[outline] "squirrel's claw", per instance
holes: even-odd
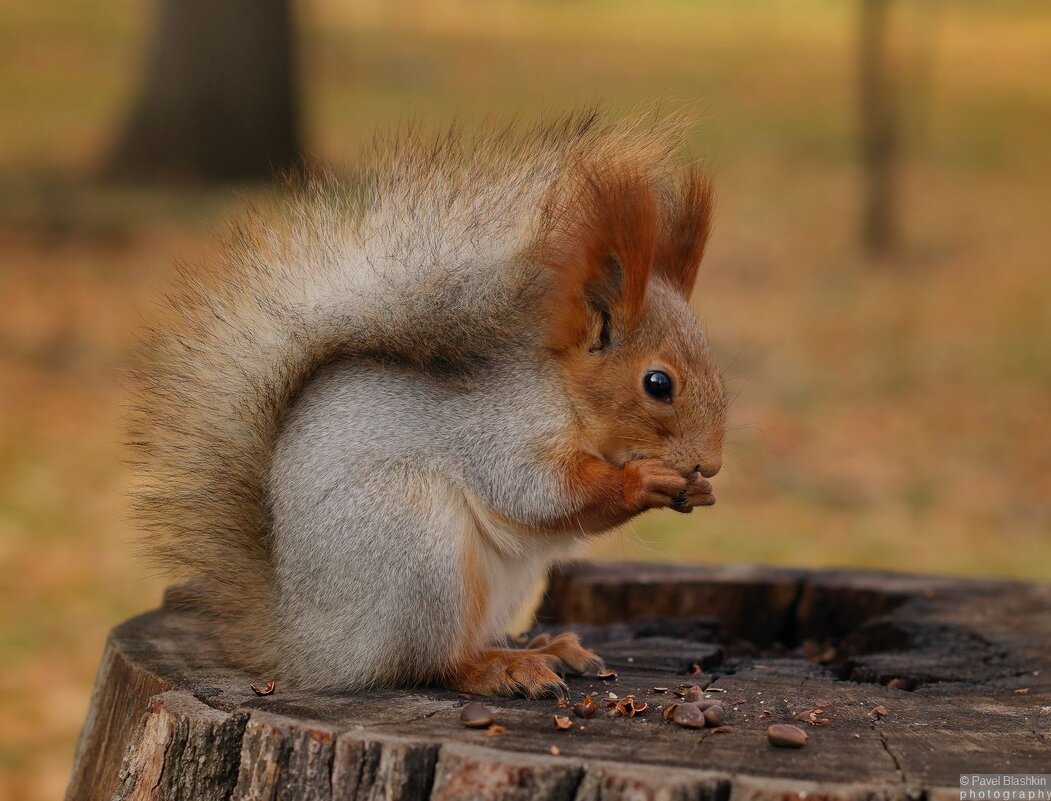
[[[522,661],[509,667],[507,672],[509,681],[516,694],[522,694],[532,698],[551,696],[569,699],[569,689],[562,677],[554,670],[557,666],[552,656],[537,653],[535,656],[541,658],[548,656],[543,661],[535,662],[531,660]]]
[[[564,680],[560,679],[556,684],[545,687],[543,692],[538,695],[530,695],[530,697],[542,697],[549,694],[559,700],[568,701],[571,697],[570,689]]]

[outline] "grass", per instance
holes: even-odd
[[[892,261],[872,264],[857,249],[858,184],[854,161],[853,6],[812,0],[797,3],[663,2],[342,3],[314,0],[304,8],[302,45],[310,147],[323,160],[349,161],[374,129],[414,116],[438,124],[457,118],[468,124],[492,113],[534,114],[600,100],[619,110],[659,98],[694,102],[701,120],[691,151],[713,163],[720,193],[718,226],[695,300],[735,396],[727,468],[717,479],[719,506],[684,517],[662,512],[588,547],[606,557],[859,566],[1042,579],[1051,576],[1051,302],[1046,211],[1051,202],[1050,14],[1042,2],[914,4],[894,21],[898,60],[905,77],[907,155],[903,177],[904,246]],[[136,558],[124,498],[129,477],[119,461],[123,396],[118,375],[134,345],[134,332],[178,260],[208,258],[212,232],[241,202],[232,191],[167,192],[107,189],[89,180],[132,92],[146,21],[141,4],[125,0],[48,4],[12,0],[0,21],[0,356],[0,611],[0,797],[32,800],[61,797],[105,633],[116,622],[155,603],[162,585]]]

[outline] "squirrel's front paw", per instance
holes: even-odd
[[[675,501],[687,491],[689,481],[659,459],[639,459],[625,463],[624,501],[628,509],[635,513],[654,508],[674,507]]]
[[[694,472],[690,476],[684,489],[672,504],[672,508],[683,513],[691,513],[694,507],[715,505],[716,500],[711,483],[698,472]]]

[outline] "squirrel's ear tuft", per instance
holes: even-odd
[[[698,271],[710,233],[714,207],[714,194],[710,177],[695,167],[687,170],[671,191],[662,214],[654,271],[663,277],[684,296],[688,299],[694,287]]]
[[[539,249],[539,260],[554,273],[556,289],[552,319],[554,340],[558,346],[575,346],[591,338],[597,324],[604,332],[611,323],[614,329],[630,328],[637,324],[643,310],[647,283],[654,260],[660,220],[656,195],[650,182],[641,174],[618,165],[602,169],[594,169],[579,181],[579,189],[563,200],[553,224],[543,237]]]

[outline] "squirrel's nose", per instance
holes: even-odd
[[[714,476],[720,471],[722,463],[721,455],[716,455],[695,466],[695,471],[700,473],[704,478],[710,478]]]

